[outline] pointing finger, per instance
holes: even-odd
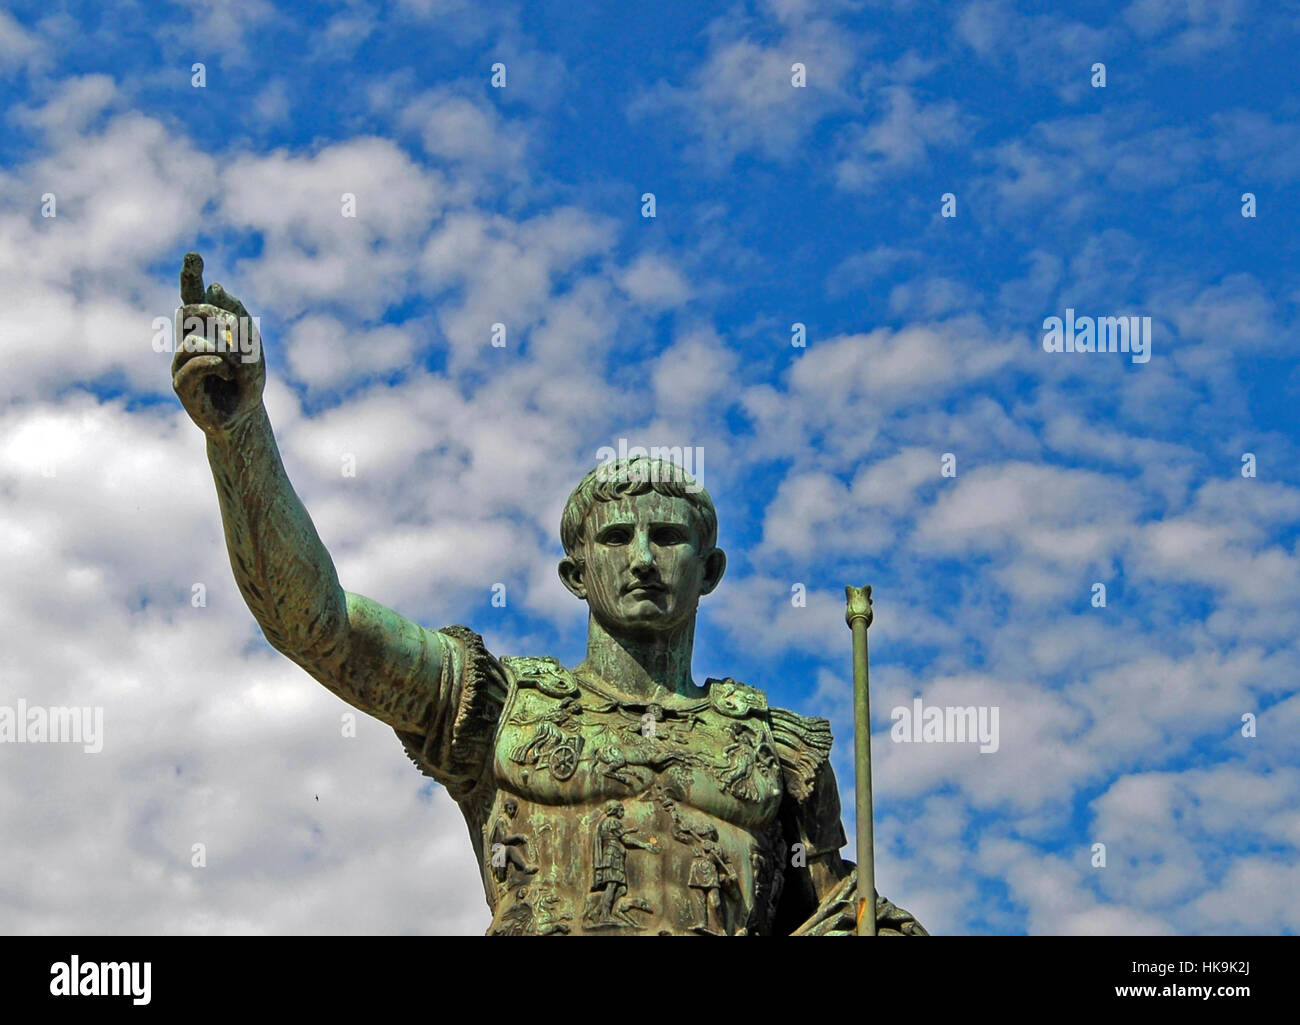
[[[203,302],[204,293],[202,276],[204,264],[200,255],[196,252],[190,252],[185,255],[180,276],[180,281],[182,304],[191,305]]]

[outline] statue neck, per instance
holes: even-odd
[[[623,634],[615,636],[593,617],[589,617],[587,657],[577,670],[591,672],[619,690],[632,696],[652,698],[658,690],[689,697],[700,697],[706,692],[694,684],[691,674],[695,620],[693,615],[689,621],[670,633]]]

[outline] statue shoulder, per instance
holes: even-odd
[[[770,707],[763,691],[730,678],[710,679],[706,681],[710,703],[714,709],[731,718],[745,718],[751,715],[764,716],[769,723],[787,794],[801,804],[811,797],[828,762],[833,739],[829,721],[823,718],[807,716],[782,708]]]
[[[712,707],[725,715],[735,718],[744,718],[754,714],[766,717],[770,726],[787,794],[802,805],[809,800],[823,775],[823,769],[828,763],[833,740],[829,721],[824,718],[807,716],[782,708],[770,707],[763,691],[730,678],[716,679],[711,678],[706,681]]]
[[[707,678],[705,683],[709,701],[715,710],[730,718],[746,718],[752,714],[765,715],[769,710],[766,696],[762,690],[728,678]]]
[[[572,697],[579,693],[579,688],[574,680],[572,672],[556,659],[548,656],[504,656],[499,660],[507,673],[513,687],[537,689],[548,696],[556,698]]]
[[[472,793],[483,779],[495,732],[510,689],[510,678],[501,661],[490,655],[479,634],[464,626],[452,625],[435,631],[442,646],[441,672],[432,689],[423,730],[396,732],[409,758],[421,772],[445,786],[458,801]]]
[[[811,797],[822,769],[828,763],[833,741],[830,724],[826,718],[807,716],[785,709],[769,708],[769,718],[778,757],[781,763],[787,793],[801,804]]]

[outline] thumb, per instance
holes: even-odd
[[[233,370],[222,356],[210,354],[196,356],[187,361],[177,372],[173,381],[173,387],[186,410],[195,412],[203,410],[210,401],[205,391],[205,383],[212,375],[227,381],[233,379]]]

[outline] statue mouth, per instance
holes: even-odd
[[[624,594],[635,594],[639,592],[644,592],[648,594],[662,594],[667,593],[667,588],[662,584],[650,582],[639,582],[624,588]]]

